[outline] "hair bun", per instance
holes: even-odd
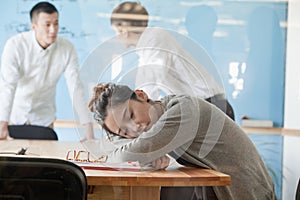
[[[94,88],[94,96],[99,96],[105,89],[109,87],[109,83],[98,83]]]
[[[89,103],[88,102],[88,107],[91,112],[92,112],[96,111],[94,109],[94,104],[95,102],[99,97],[104,90],[109,87],[110,84],[108,83],[99,83],[94,87],[93,91],[94,89],[94,93]]]

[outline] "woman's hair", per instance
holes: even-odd
[[[94,113],[94,118],[108,133],[115,134],[107,128],[104,122],[105,119],[107,115],[107,110],[112,107],[117,106],[125,102],[130,99],[137,100],[137,97],[134,91],[127,86],[123,85],[117,85],[113,83],[98,83],[94,88],[94,92],[93,96],[88,104],[89,110]]]
[[[43,12],[48,14],[57,13],[58,13],[58,11],[55,6],[48,2],[44,1],[45,2],[40,2],[35,5],[30,11],[30,16],[31,22],[35,22],[34,21],[38,15],[39,13]]]
[[[111,25],[120,26],[126,24],[126,26],[136,27],[140,28],[142,27],[144,28],[148,26],[148,19],[149,19],[147,10],[139,3],[135,2],[124,2],[120,4],[113,10],[113,11],[111,15]]]

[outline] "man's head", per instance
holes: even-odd
[[[58,12],[56,8],[51,4],[47,2],[39,2],[32,8],[30,12],[31,26],[35,33],[36,38],[41,47],[45,49],[46,48],[53,43],[54,43],[57,37],[58,30],[59,26],[58,19]]]
[[[127,46],[133,45],[137,42],[133,40],[135,40],[137,35],[141,34],[148,25],[148,22],[149,18],[147,10],[139,3],[135,2],[124,2],[120,4],[113,10],[113,11],[111,15],[111,24],[113,28],[118,35],[120,40]]]

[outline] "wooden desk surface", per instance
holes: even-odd
[[[136,172],[116,171],[85,170],[88,180],[89,184],[94,185],[100,185],[123,186],[182,186],[222,186],[230,184],[230,176],[213,170],[196,168],[182,167],[174,168],[168,168],[167,170],[149,171]],[[106,177],[104,179],[100,177]]]
[[[84,170],[86,174],[89,186],[99,186],[104,187],[108,186],[113,187],[119,187],[123,188],[130,187],[139,188],[139,191],[152,190],[151,192],[153,199],[159,198],[159,186],[221,186],[230,185],[230,176],[213,170],[188,167],[182,167],[176,164],[169,166],[166,170],[148,171],[135,172],[129,171],[118,171],[96,170]],[[28,148],[27,150],[28,156],[40,157],[57,158],[65,159],[66,155],[69,150],[86,150],[86,145],[78,142],[41,141],[37,140],[14,140],[10,141],[0,141],[0,152],[16,152],[22,148]],[[132,195],[127,194],[128,198],[132,200]],[[101,188],[101,195],[104,195],[104,192]],[[127,191],[133,191],[132,188]],[[142,195],[141,193],[136,196]],[[114,198],[118,199],[119,197]],[[108,191],[107,195],[109,195]]]

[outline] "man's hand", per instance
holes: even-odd
[[[91,123],[86,123],[88,124],[84,124],[84,127],[85,129],[83,138],[79,141],[82,142],[83,142],[87,140],[91,140],[95,139],[94,135],[93,124]]]
[[[163,156],[153,161],[151,162],[153,163],[151,163],[154,168],[157,169],[164,169],[168,167],[170,162],[170,158],[169,157],[165,155],[166,156]]]
[[[9,136],[8,126],[8,122],[2,121],[0,121],[0,140],[10,140],[14,139]]]

